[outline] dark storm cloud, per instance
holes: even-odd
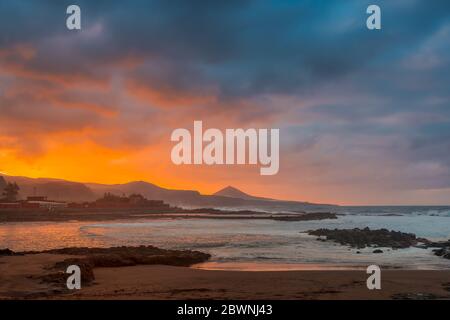
[[[363,0],[343,1],[316,0],[294,1],[235,0],[227,1],[142,0],[122,1],[105,0],[87,1],[1,0],[0,5],[0,62],[17,71],[27,71],[32,74],[58,75],[70,82],[76,79],[109,82],[123,63],[134,61],[136,67],[120,69],[121,75],[128,80],[153,90],[182,95],[215,95],[219,103],[205,103],[205,108],[221,110],[237,104],[233,111],[247,121],[279,114],[277,125],[289,127],[293,123],[300,123],[294,130],[285,130],[294,147],[287,152],[308,151],[321,144],[321,137],[335,136],[344,150],[341,161],[345,165],[347,156],[370,153],[364,139],[383,141],[377,158],[364,160],[373,162],[373,171],[382,170],[384,158],[394,173],[396,168],[410,165],[419,175],[395,176],[395,183],[416,187],[450,187],[450,55],[450,0],[375,1],[382,9],[382,31],[368,31],[365,25],[367,6],[375,2]],[[72,32],[65,29],[65,8],[74,2],[82,7],[82,32]],[[296,107],[295,102],[288,107],[266,102],[261,98],[268,95],[290,96],[300,101],[310,101],[306,107]],[[34,57],[27,59],[6,53],[18,45],[28,45],[35,49]],[[261,102],[259,112],[246,112],[237,101]],[[72,118],[71,110],[65,112],[60,124],[84,121],[82,116]],[[10,101],[11,106],[0,105],[10,118],[14,116],[11,97],[0,102]],[[58,113],[40,112],[39,119],[47,114],[57,117]],[[294,144],[299,131],[302,137]],[[77,110],[77,115],[89,111]],[[97,121],[97,115],[89,121]]]
[[[2,35],[1,46],[10,45],[14,42],[32,42],[37,44],[41,53],[30,67],[58,72],[70,72],[77,68],[88,72],[92,67],[130,55],[141,56],[155,62],[162,61],[171,66],[173,75],[149,72],[148,77],[155,79],[174,89],[187,90],[196,85],[202,86],[212,81],[219,84],[223,97],[244,96],[265,93],[294,93],[307,91],[323,82],[337,81],[340,77],[364,68],[370,63],[389,64],[408,50],[412,49],[449,19],[450,5],[449,1],[417,1],[412,5],[406,1],[382,1],[384,30],[378,33],[369,33],[365,27],[365,9],[370,1],[255,1],[129,1],[126,5],[121,1],[76,1],[82,7],[84,28],[89,29],[100,23],[103,27],[102,37],[93,39],[78,37],[65,30],[65,8],[74,1],[4,1],[0,4]],[[73,39],[62,44],[66,49],[56,46],[54,42],[46,40],[52,37],[64,36]],[[179,81],[178,73],[191,81]]]

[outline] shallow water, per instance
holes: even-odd
[[[361,249],[358,255],[357,250],[329,242],[316,241],[316,237],[307,235],[304,231],[321,228],[363,228],[367,226],[373,229],[383,228],[414,233],[418,236],[434,240],[450,239],[450,217],[440,211],[432,214],[420,214],[417,210],[410,214],[394,215],[385,215],[380,210],[376,212],[348,213],[335,220],[309,221],[289,221],[225,219],[172,219],[119,221],[101,222],[46,222],[8,223],[0,224],[0,247],[7,247],[13,250],[39,250],[72,246],[104,247],[126,245],[152,245],[164,248],[200,250],[212,254],[211,262],[196,267],[210,269],[245,270],[265,270],[352,269],[373,264],[389,267],[399,267],[413,269],[450,269],[450,261],[434,255],[430,249],[411,248],[398,250],[384,249],[382,254],[374,254],[372,248]]]

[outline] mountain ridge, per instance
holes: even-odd
[[[179,206],[187,208],[210,208],[247,209],[265,211],[304,211],[309,209],[316,210],[324,210],[335,205],[307,203],[309,202],[279,200],[252,196],[234,187],[228,186],[211,195],[204,195],[195,190],[185,190],[167,189],[145,181],[133,181],[121,184],[111,184],[89,183],[74,182],[62,179],[18,177],[5,175],[0,175],[4,177],[7,182],[16,182],[21,189],[19,194],[23,198],[27,196],[36,195],[48,196],[49,199],[72,202],[77,202],[92,201],[102,196],[107,192],[118,195],[138,193],[149,199],[162,200],[174,206]]]
[[[232,186],[228,186],[214,193],[213,195],[220,196],[243,199],[250,200],[275,200],[273,199],[261,197],[257,197],[244,192],[239,189]]]

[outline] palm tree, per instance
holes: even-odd
[[[8,183],[4,189],[3,192],[4,199],[8,201],[16,201],[18,196],[19,191],[20,189],[18,185],[14,182],[15,183]]]

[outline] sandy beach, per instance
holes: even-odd
[[[114,268],[95,268],[95,282],[77,291],[63,290],[60,285],[45,283],[39,278],[49,272],[48,267],[69,257],[65,255],[49,254],[36,254],[33,255],[0,257],[0,299],[7,299],[338,299],[450,299],[450,271],[424,271],[390,270],[382,271],[382,290],[368,290],[366,286],[367,274],[363,271],[263,271],[259,272],[243,271],[216,271],[161,265],[144,265]]]

